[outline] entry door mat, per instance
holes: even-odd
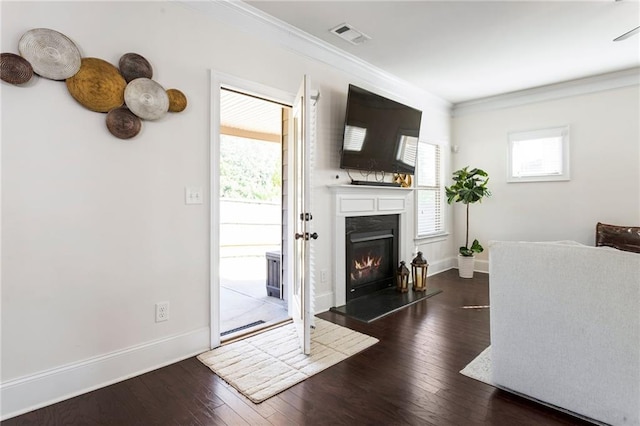
[[[398,292],[394,286],[353,300],[342,306],[332,308],[329,310],[366,323],[369,323],[416,303],[442,292],[442,290],[435,288],[429,288],[423,292],[415,292],[411,289],[405,293]]]
[[[259,403],[377,343],[378,339],[315,317],[315,328],[311,333],[311,355],[304,355],[301,350],[295,324],[291,323],[242,340],[231,343],[201,354],[197,358],[215,373],[254,403]]]

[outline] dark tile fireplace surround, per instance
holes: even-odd
[[[399,227],[399,214],[389,215],[361,216],[347,217],[345,221],[345,265],[346,299],[347,303],[351,301],[385,289],[395,285],[395,271],[398,263]]]

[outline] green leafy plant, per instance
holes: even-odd
[[[476,238],[469,247],[469,205],[473,203],[480,202],[484,197],[488,197],[492,194],[486,186],[489,180],[488,175],[485,171],[477,168],[471,169],[467,166],[453,173],[453,178],[454,184],[449,187],[445,187],[448,205],[454,202],[460,202],[466,205],[466,232],[465,245],[459,248],[460,255],[465,256],[472,256],[476,253],[480,253],[484,250]]]

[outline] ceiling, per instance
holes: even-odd
[[[614,38],[640,25],[640,4],[638,0],[566,1],[370,1],[280,1],[261,0],[244,2],[269,15],[300,29],[381,69],[455,104],[466,101],[640,66],[640,34],[622,41],[613,42]],[[361,45],[353,45],[328,31],[344,22],[372,38]]]
[[[249,137],[260,140],[277,141],[281,141],[282,125],[282,106],[278,104],[228,90],[221,90],[220,107],[220,115],[221,133]]]

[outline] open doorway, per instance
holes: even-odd
[[[287,120],[290,107],[221,87],[220,97],[219,218],[220,339],[224,342],[289,319],[287,291],[283,278],[283,230],[286,225],[286,195],[282,188],[286,177],[284,156],[286,143]]]

